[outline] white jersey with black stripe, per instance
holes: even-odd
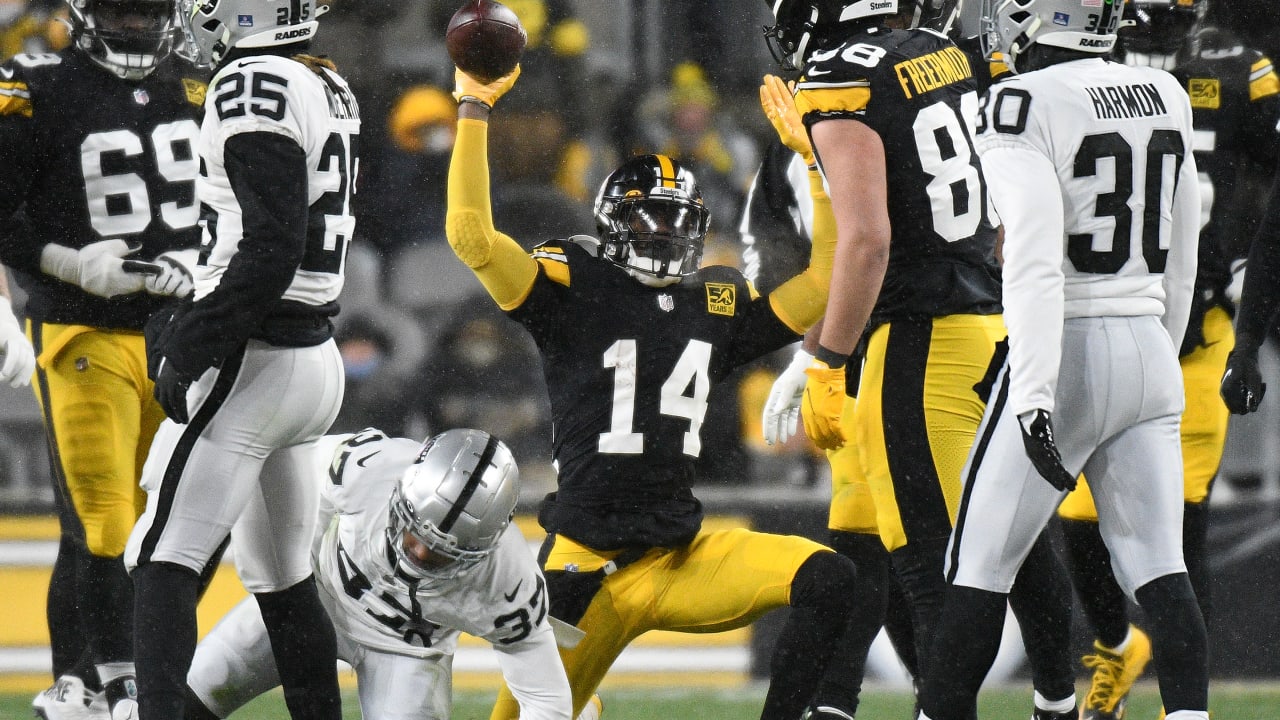
[[[281,56],[259,55],[235,60],[219,70],[210,82],[201,131],[202,170],[196,191],[202,203],[203,241],[202,262],[195,272],[195,296],[197,300],[212,292],[238,251],[244,230],[244,213],[228,178],[223,152],[229,138],[242,133],[271,132],[295,141],[306,155],[309,214],[305,255],[282,299],[317,306],[334,301],[342,289],[346,250],[356,225],[351,205],[358,165],[359,113],[357,103],[346,82],[336,73]]]
[[[511,646],[550,633],[545,582],[522,534],[513,524],[506,529],[493,553],[454,579],[420,581],[397,572],[387,537],[390,497],[397,480],[421,453],[422,442],[388,437],[373,429],[353,435],[324,438],[316,454],[328,479],[322,496],[320,525],[314,551],[318,583],[338,632],[365,646],[384,652],[427,658],[454,654],[460,631],[502,646]]]

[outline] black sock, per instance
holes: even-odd
[[[886,606],[883,623],[887,635],[896,652],[913,679],[918,679],[920,675],[912,616],[910,605],[900,582],[894,573],[890,572],[887,584],[886,599]]]
[[[1047,700],[1061,700],[1074,694],[1075,669],[1071,646],[1072,588],[1067,570],[1053,549],[1048,532],[1042,532],[1026,558],[1016,577],[1009,596],[1009,603],[1018,621],[1031,666],[1034,687]]]
[[[831,552],[818,552],[808,558],[797,571],[791,585],[791,609],[787,620],[780,632],[771,660],[770,671],[771,679],[761,716],[761,720],[796,720],[810,703],[835,650],[847,628],[857,583],[854,565],[847,557]]]
[[[1188,575],[1196,596],[1206,627],[1210,626],[1212,614],[1211,573],[1207,549],[1207,536],[1209,520],[1209,509],[1207,500],[1199,503],[1184,503],[1183,542],[1184,560],[1188,571]]]
[[[287,707],[293,720],[341,720],[341,701],[337,678],[336,636],[331,622],[320,600],[313,576],[308,578],[287,589],[275,592],[255,594],[266,627],[279,674]]]
[[[204,595],[212,581],[218,569],[230,542],[230,534],[218,547],[213,554],[200,575],[200,582],[198,594],[198,599],[203,599]]]
[[[182,718],[187,674],[190,667],[197,639],[196,601],[200,577],[193,571],[173,563],[152,561],[137,567],[133,572],[135,591],[135,661],[137,673],[139,714],[145,718]]]
[[[187,685],[186,694],[185,714],[182,720],[222,720],[204,704],[204,702]]]
[[[978,692],[999,650],[1007,599],[1005,595],[957,585],[948,585],[946,598],[932,646],[934,666],[946,670],[925,675],[920,696],[921,707],[932,720],[961,720],[973,716]]]
[[[878,535],[831,530],[829,537],[830,546],[840,554],[850,559],[856,569],[856,582],[852,593],[848,624],[843,638],[837,645],[812,704],[834,707],[851,716],[855,715],[869,649],[882,625],[889,579],[889,557]]]
[[[943,571],[948,537],[925,540],[912,540],[907,545],[892,551],[891,556],[893,566],[909,604],[912,615],[920,677],[927,677],[935,656],[931,652],[934,632],[942,609],[947,589]]]
[[[1208,655],[1205,627],[1187,573],[1178,573],[1164,576],[1148,583],[1137,590],[1135,595],[1146,616],[1146,626],[1153,644],[1153,662],[1156,666],[1162,700],[1167,713],[1181,710],[1206,710],[1208,694],[1207,679]]]
[[[80,608],[81,621],[93,650],[95,664],[133,661],[133,632],[134,588],[121,557],[100,557],[85,552],[79,568],[79,580],[82,598]]]
[[[1063,519],[1062,525],[1067,551],[1066,555],[1072,578],[1084,611],[1098,640],[1106,647],[1115,648],[1127,637],[1130,623],[1127,606],[1127,599],[1114,577],[1109,553],[1099,531],[1098,523],[1094,522]]]
[[[92,671],[92,658],[88,660],[89,674],[83,676],[79,663],[88,646],[81,628],[76,590],[76,579],[80,553],[88,553],[68,532],[60,536],[59,545],[48,588],[46,611],[52,654],[53,675],[55,679],[67,674],[74,674],[83,678],[87,686],[91,681],[98,687],[96,673]]]

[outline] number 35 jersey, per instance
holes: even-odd
[[[318,583],[336,630],[355,642],[383,652],[427,658],[454,654],[460,630],[494,644],[511,645],[550,631],[545,583],[527,543],[513,523],[505,531],[493,553],[453,579],[420,581],[397,572],[387,535],[390,494],[401,475],[420,455],[422,442],[400,438],[389,438],[375,430],[366,430],[342,440],[330,454],[340,436],[328,436],[318,443],[319,472],[328,477],[322,497],[321,518],[314,552]]]
[[[986,206],[987,189],[973,141],[978,102],[973,71],[965,54],[944,36],[925,30],[903,31],[874,26],[855,32],[842,43],[814,51],[796,87],[796,105],[807,127],[831,118],[861,121],[878,134],[884,146],[891,239],[889,264],[871,320],[872,327],[897,317],[1000,313],[1000,278],[994,252],[996,234]]]
[[[757,296],[736,268],[706,267],[675,285],[656,289],[641,284],[618,267],[594,256],[595,239],[577,235],[577,239],[546,243],[534,250],[541,268],[526,300],[509,314],[529,330],[541,353],[553,419],[553,453],[558,471],[558,491],[548,496],[539,513],[542,526],[600,551],[626,547],[681,546],[691,541],[701,526],[702,508],[693,495],[694,463],[701,453],[700,430],[705,423],[737,420],[707,416],[709,390],[738,366],[798,339],[774,314],[766,298]]]
[[[108,299],[90,295],[74,285],[43,274],[38,267],[41,249],[50,242],[77,249],[102,240],[119,238],[138,248],[134,256],[147,261],[164,251],[196,247],[199,237],[195,184],[198,168],[196,149],[199,113],[205,94],[205,81],[189,66],[171,57],[140,83],[125,83],[77,51],[68,49],[56,54],[21,54],[0,66],[0,222],[9,221],[0,236],[0,260],[19,272],[16,277],[28,295],[26,312],[34,321],[140,330],[148,316],[168,299],[140,292]]]
[[[358,162],[359,113],[356,101],[344,79],[330,70],[280,56],[258,55],[231,62],[211,78],[199,149],[203,166],[198,188],[205,228],[201,266],[195,274],[195,300],[199,300],[214,290],[237,254],[246,249],[246,259],[262,254],[292,253],[295,249],[279,247],[280,240],[292,241],[293,208],[275,208],[262,188],[291,187],[302,179],[263,160],[247,169],[255,175],[249,187],[236,188],[237,175],[229,178],[226,145],[230,138],[245,133],[270,133],[295,141],[305,154],[307,193],[306,241],[303,256],[281,300],[309,306],[323,306],[335,302],[342,287],[346,252],[356,224],[351,205]],[[247,234],[257,233],[252,243],[242,243]],[[274,169],[280,177],[270,177]]]

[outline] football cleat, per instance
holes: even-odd
[[[576,720],[600,720],[603,713],[603,704],[600,695],[596,694],[591,697],[581,713],[577,716]]]
[[[852,715],[834,707],[822,705],[808,707],[800,720],[854,720]]]
[[[1138,628],[1131,626],[1129,643],[1123,652],[1118,654],[1095,641],[1094,646],[1097,653],[1083,657],[1083,664],[1093,670],[1091,686],[1085,700],[1081,720],[1120,720],[1124,718],[1128,694],[1134,683],[1141,675],[1152,657],[1150,638]]]
[[[110,720],[139,720],[139,714],[138,703],[132,699],[121,699],[111,709]]]
[[[38,694],[33,701],[32,706],[35,716],[47,720],[110,720],[111,716],[104,694],[87,690],[82,679],[73,675],[63,675],[57,679],[53,686]]]

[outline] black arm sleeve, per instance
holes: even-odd
[[[1265,338],[1267,329],[1273,319],[1280,304],[1280,173],[1273,183],[1266,211],[1250,248],[1240,307],[1236,320],[1236,347],[1249,351],[1256,351]]]
[[[19,115],[0,116],[0,168],[5,168],[0,174],[0,261],[12,268],[33,274],[39,274],[39,257],[44,245],[33,242],[25,217],[17,213],[23,205],[36,169],[34,154],[35,150],[34,125],[32,119]]]
[[[247,340],[275,307],[291,283],[305,252],[308,212],[308,182],[306,156],[296,141],[272,132],[255,132],[235,135],[226,141],[224,156],[227,175],[243,216],[243,237],[216,289],[195,303],[182,319],[182,326],[163,351],[170,362],[190,377],[218,364]]]

